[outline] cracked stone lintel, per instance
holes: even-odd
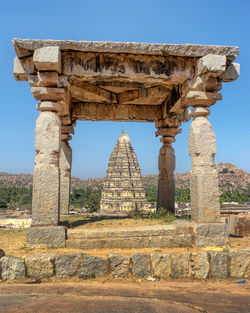
[[[34,50],[42,47],[51,46],[57,46],[62,50],[70,50],[90,52],[98,52],[121,53],[143,54],[152,55],[159,55],[163,56],[172,55],[172,56],[201,57],[210,54],[225,55],[232,62],[239,53],[239,48],[234,46],[205,45],[195,44],[171,44],[149,43],[122,42],[98,41],[81,41],[59,40],[48,40],[26,39],[19,39],[15,38],[12,42],[18,57],[21,58],[32,55]]]

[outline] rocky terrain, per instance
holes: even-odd
[[[0,172],[0,187],[11,187],[24,188],[28,188],[32,187],[32,179],[33,175],[29,174],[11,174],[3,172]]]
[[[238,168],[234,165],[229,163],[219,163],[217,167],[219,175],[219,183],[221,191],[236,189],[247,188],[248,184],[250,184],[250,174]],[[11,174],[0,172],[0,187],[5,187],[30,188],[32,185],[32,175],[28,174]],[[88,187],[97,188],[103,185],[104,178],[90,178],[86,180],[81,179],[76,177],[72,177],[72,188],[80,189]],[[176,186],[178,188],[189,188],[189,180],[190,172],[180,173],[175,174]],[[143,177],[143,182],[146,187],[151,186],[156,188],[158,180],[158,175],[147,175]]]
[[[250,174],[243,170],[238,168],[234,165],[229,163],[220,163],[217,165],[217,169],[219,178],[219,184],[221,191],[229,190],[233,189],[246,188],[250,182]],[[190,174],[191,173],[188,172],[184,173],[179,173],[175,175],[176,183],[177,188],[189,188],[189,180]]]

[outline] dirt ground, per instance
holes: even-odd
[[[30,313],[34,312],[39,313],[51,312],[56,313],[76,313],[81,312],[95,313],[99,312],[110,313],[116,313],[120,312],[127,313],[195,313],[199,312],[208,313],[248,313],[250,305],[250,288],[249,284],[240,285],[233,281],[208,281],[204,282],[190,281],[184,281],[152,282],[144,281],[138,282],[113,280],[111,281],[92,281],[70,282],[56,282],[31,285],[27,284],[9,284],[5,283],[0,285],[0,313]]]

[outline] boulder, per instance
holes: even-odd
[[[192,267],[192,271],[194,278],[201,279],[205,279],[208,277],[209,269],[210,265],[209,267],[208,254],[205,252],[201,252],[197,253],[193,253],[192,256],[192,261],[191,265]]]
[[[189,270],[190,257],[190,253],[176,253],[174,254],[170,254],[170,261],[171,273],[171,277],[176,278],[184,278],[192,276]]]
[[[166,279],[169,278],[170,270],[170,256],[167,254],[151,254],[150,257],[151,257],[152,271],[153,276],[158,278],[162,278]]]
[[[231,259],[230,266],[230,271],[231,277],[240,278],[249,278],[250,276],[250,252],[246,250],[240,250],[238,251],[234,251],[230,252],[230,261]]]
[[[80,253],[78,254],[60,255],[56,256],[55,261],[55,272],[57,277],[67,277],[74,276],[76,273],[80,263],[82,255]]]
[[[54,253],[41,253],[39,254],[27,255],[25,259],[25,263],[27,271],[27,276],[32,278],[36,278],[38,279],[52,277],[54,274],[54,265],[56,254]]]
[[[134,253],[131,255],[132,263],[132,272],[133,276],[140,277],[146,277],[150,275],[149,268],[149,257],[147,254],[141,253]]]
[[[109,254],[110,265],[111,269],[111,273],[112,277],[128,277],[129,269],[129,262],[130,264],[129,258],[121,256],[121,255],[110,253],[112,254]]]
[[[78,277],[83,278],[94,278],[100,276],[106,276],[108,272],[108,259],[89,255],[83,255],[82,257],[82,261],[78,270]]]
[[[1,276],[3,281],[4,280],[12,280],[25,278],[25,268],[24,261],[20,258],[19,258],[12,256],[3,256],[0,260]]]
[[[226,253],[222,252],[218,252],[211,251],[209,254],[211,259],[211,263],[210,276],[214,278],[227,278],[228,276],[227,269],[228,257]]]

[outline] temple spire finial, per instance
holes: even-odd
[[[125,131],[122,127],[122,134],[125,134]]]

